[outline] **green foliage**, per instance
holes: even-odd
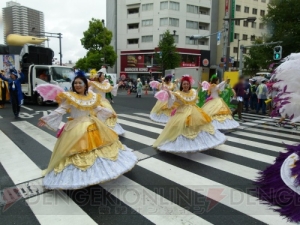
[[[269,65],[272,63],[273,57],[273,50],[272,50],[274,46],[255,46],[250,48],[249,47],[248,54],[244,54],[244,58],[245,60],[244,64],[245,74],[252,75],[258,72],[263,69],[268,69]],[[255,44],[260,44],[264,43],[262,38],[258,38],[252,43]]]
[[[77,61],[75,66],[77,67],[75,68],[78,68],[82,70],[87,71],[88,69],[86,61],[87,60],[86,56],[83,58],[81,58]]]
[[[117,58],[117,54],[115,52],[113,48],[110,44],[112,39],[112,32],[107,29],[103,24],[101,20],[92,18],[89,22],[89,29],[83,32],[84,37],[80,40],[84,48],[88,50],[85,61],[86,68],[100,68],[104,63],[112,67],[115,63]],[[100,59],[104,59],[103,61]]]
[[[155,57],[155,61],[158,62],[159,65],[161,65],[162,70],[163,74],[165,70],[169,69],[173,69],[179,66],[180,64],[181,58],[177,51],[176,52],[176,47],[173,35],[172,36],[169,30],[167,30],[163,35],[163,36],[158,45],[158,47],[161,53],[161,58],[159,53],[156,53],[154,57]]]
[[[267,27],[270,31],[271,35],[268,41],[283,41],[281,45],[283,48],[283,58],[290,54],[294,52],[300,52],[300,25],[299,27],[300,17],[299,18],[300,7],[299,0],[271,0],[268,6],[268,10],[267,14],[262,18]]]

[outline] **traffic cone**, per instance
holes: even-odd
[[[130,88],[129,90],[128,88],[127,95],[128,95],[132,94],[130,92]]]
[[[148,95],[147,89],[146,87],[145,94],[146,95]]]

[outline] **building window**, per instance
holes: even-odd
[[[210,9],[208,8],[200,7],[199,9],[199,13],[203,15],[210,15]]]
[[[164,2],[160,2],[160,10],[168,9],[168,1],[162,1]]]
[[[135,14],[139,13],[139,8],[132,8],[128,9],[128,14]]]
[[[142,36],[142,42],[153,42],[153,35],[149,35],[147,36]]]
[[[238,53],[238,47],[233,47],[233,53]]]
[[[194,40],[190,40],[190,37],[186,37],[186,44],[191,45],[195,45],[195,41]]]
[[[239,34],[238,33],[234,33],[234,39],[239,39]]]
[[[198,26],[199,23],[195,21],[191,21],[187,20],[186,23],[186,28],[190,29],[194,29],[198,30],[199,29]]]
[[[187,12],[197,14],[199,13],[199,7],[194,5],[191,5],[187,4]]]
[[[153,3],[148,3],[150,4],[143,4],[142,7],[142,11],[149,11],[153,10]]]
[[[244,27],[248,27],[248,21],[243,21],[243,25]]]
[[[152,26],[153,24],[153,19],[150,19],[146,20],[142,20],[142,25],[143,27],[148,26]]]
[[[257,15],[257,9],[255,8],[252,9],[252,14]]]
[[[261,0],[261,2],[266,3],[266,0]]]
[[[249,13],[249,7],[246,7],[245,5],[244,9],[244,13]]]
[[[240,20],[235,20],[235,25],[240,26]]]
[[[260,12],[260,16],[265,16],[265,10],[261,10]]]
[[[262,23],[259,24],[259,29],[264,29],[264,24]]]
[[[243,40],[247,40],[247,38],[248,38],[246,34],[243,34]]]
[[[197,44],[197,41],[196,44],[201,45],[208,45],[208,39],[199,39]]]
[[[251,35],[251,41],[255,41],[255,35]]]
[[[139,24],[137,23],[133,24],[128,24],[128,29],[138,29],[139,28]]]
[[[128,44],[138,44],[138,38],[134,39],[129,39],[127,40]]]
[[[199,23],[199,29],[202,30],[209,30],[209,25],[204,23]]]
[[[161,18],[160,21],[160,26],[168,26],[168,18]]]
[[[170,1],[170,4],[169,9],[177,11],[181,10],[180,9],[180,3],[176,2]]]
[[[173,34],[174,40],[174,42],[177,43],[179,42],[179,35],[175,35],[175,37]],[[160,40],[162,40],[163,36],[163,34],[160,34],[159,39]]]
[[[179,19],[173,18],[169,18],[169,26],[179,27]]]
[[[252,22],[252,26],[251,27],[256,29],[256,22]]]
[[[236,11],[241,11],[241,6],[240,5],[236,5]]]

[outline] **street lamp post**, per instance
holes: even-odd
[[[49,37],[58,38],[59,40],[59,49],[60,61],[60,65],[62,65],[62,45],[61,43],[62,35],[61,33],[57,33],[43,32],[38,32],[34,31],[35,29],[33,26],[32,31],[32,32],[49,38]]]

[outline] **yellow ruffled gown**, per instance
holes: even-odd
[[[133,168],[137,162],[137,158],[133,152],[119,141],[117,133],[104,124],[101,120],[111,116],[112,111],[99,106],[101,97],[93,92],[89,92],[86,96],[79,95],[73,92],[63,92],[57,96],[57,101],[61,105],[50,114],[41,118],[51,130],[57,130],[65,113],[70,112],[71,116],[65,125],[57,141],[54,149],[47,169],[43,171],[44,178],[43,185],[48,189],[79,189],[87,186],[109,181],[118,177]]]
[[[168,109],[168,104],[165,102],[164,102],[157,100],[156,104],[155,105],[152,109],[150,113],[150,119],[156,122],[161,123],[167,123],[171,115],[172,110],[176,109],[176,108],[175,104],[173,107],[169,108]],[[171,91],[175,90],[176,86],[176,84],[170,82],[170,84],[164,84],[164,87]],[[161,91],[162,84],[161,85],[160,83],[159,88]]]
[[[173,92],[168,102],[168,106],[171,107],[174,103],[179,105],[174,116],[171,117],[164,129],[155,142],[154,141],[153,147],[155,147],[162,151],[177,153],[184,153],[201,151],[213,148],[225,142],[227,137],[213,127],[211,118],[200,108],[196,104],[198,98],[198,94],[196,90],[192,89],[187,93],[181,91]]]
[[[112,116],[111,116],[104,121],[106,125],[112,129],[119,135],[123,135],[125,132],[125,131],[119,123],[117,123],[117,115],[112,106],[109,102],[105,97],[105,94],[110,92],[115,96],[117,95],[118,85],[112,86],[110,84],[107,80],[105,80],[101,83],[96,81],[90,81],[89,84],[89,90],[93,91],[95,93],[99,94],[101,97],[101,106],[105,108],[109,109],[114,112],[113,113]]]
[[[222,98],[219,97],[219,92],[223,90],[225,88],[226,82],[224,81],[217,85],[215,84],[210,85],[209,92],[211,98],[213,99],[204,104],[205,105],[201,108],[213,119],[212,124],[214,125],[215,129],[221,130],[234,129],[238,127],[239,127],[239,123],[233,119],[231,110],[230,109],[227,105]]]

